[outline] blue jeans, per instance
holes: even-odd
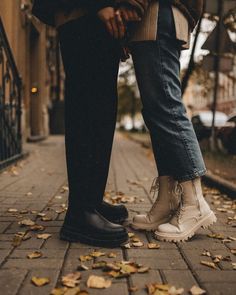
[[[182,98],[180,78],[180,59],[181,46],[179,42],[175,37],[175,32],[173,29],[174,23],[171,8],[166,6],[161,6],[158,30],[158,40],[152,41],[133,42],[131,46],[131,50],[138,84],[141,96],[143,107],[142,112],[144,120],[150,132],[154,154],[159,175],[172,175],[176,180],[185,181],[199,177],[205,174],[206,170],[204,162],[198,142],[193,127],[186,114],[186,110],[182,102]]]

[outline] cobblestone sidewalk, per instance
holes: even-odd
[[[30,156],[15,167],[12,167],[0,174],[0,278],[1,294],[8,295],[49,294],[56,286],[60,286],[62,276],[77,270],[80,263],[79,258],[87,260],[85,256],[90,254],[96,249],[77,243],[69,244],[58,239],[58,233],[64,217],[67,196],[66,175],[64,152],[64,139],[59,135],[37,144],[27,144],[26,149],[30,150]],[[228,295],[235,294],[236,286],[236,225],[236,204],[212,189],[204,188],[207,199],[217,214],[218,220],[217,225],[207,230],[201,230],[190,242],[173,244],[154,241],[151,233],[135,232],[135,237],[131,237],[131,248],[103,249],[97,249],[95,257],[83,263],[90,269],[81,271],[81,289],[85,289],[89,294],[118,295],[135,294],[139,295],[148,294],[145,285],[152,283],[168,284],[177,288],[184,288],[184,294],[188,294],[193,285],[199,286],[211,295],[221,294]],[[149,209],[153,201],[148,192],[153,178],[156,172],[152,154],[138,144],[117,132],[115,141],[107,188],[106,196],[109,200],[125,202],[130,210],[130,218],[138,212],[143,212]],[[148,272],[130,274],[130,276],[117,279],[113,278],[111,287],[100,290],[87,287],[86,282],[91,275],[101,276],[107,279],[112,279],[100,269],[92,269],[93,264],[100,261],[111,262],[129,260],[151,268]],[[50,279],[41,287],[35,286],[31,281],[33,276]],[[150,243],[158,243],[159,249],[150,249]],[[32,259],[26,256],[32,254],[40,257]],[[80,294],[75,289],[73,294]]]

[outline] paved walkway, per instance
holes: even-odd
[[[63,220],[67,195],[63,137],[57,136],[36,144],[27,144],[26,148],[31,151],[30,156],[16,166],[0,174],[0,278],[1,294],[8,295],[49,294],[55,286],[61,287],[61,277],[77,270],[80,264],[79,257],[90,254],[95,249],[78,243],[71,244],[58,240],[58,232]],[[148,244],[156,242],[150,233],[135,232],[135,240],[132,236],[131,248],[118,249],[98,249],[106,255],[84,262],[90,269],[81,271],[81,289],[86,289],[90,294],[119,295],[138,294],[136,295],[148,294],[145,285],[152,283],[161,283],[185,289],[183,294],[187,294],[193,285],[199,286],[210,294],[235,294],[236,286],[236,255],[236,204],[221,195],[216,191],[205,188],[206,197],[217,213],[218,219],[217,225],[207,230],[201,230],[190,242],[173,244],[160,242],[160,249],[149,249]],[[127,202],[131,217],[137,212],[143,212],[150,208],[152,200],[148,193],[155,171],[152,154],[138,144],[117,132],[113,152],[106,197],[111,200]],[[112,280],[112,286],[106,289],[100,290],[86,287],[86,283],[89,276],[96,275],[111,279],[100,269],[91,269],[94,262],[103,261],[110,262],[123,260],[130,260],[151,268],[147,273],[135,273],[127,277]],[[41,287],[37,287],[30,281],[34,277],[48,278],[50,282]],[[32,260],[26,256],[35,251],[41,251],[32,256],[43,256]],[[21,221],[29,225],[23,227],[17,223]],[[31,225],[32,221],[42,228]],[[87,294],[75,292],[67,294]],[[43,233],[52,235],[38,236]],[[209,262],[208,266],[200,261]],[[80,257],[86,260],[92,257]],[[116,255],[109,255],[111,251]],[[130,291],[138,289],[135,293]],[[96,252],[97,256],[102,255]]]

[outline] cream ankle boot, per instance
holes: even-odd
[[[159,240],[163,240],[175,242],[187,240],[194,235],[197,230],[202,227],[206,228],[216,222],[216,217],[205,200],[202,193],[201,182],[200,178],[196,178],[196,179],[189,181],[184,182],[179,185],[182,187],[182,201],[180,206],[176,213],[172,218],[169,223],[164,224],[160,225],[155,233],[155,237]]]
[[[159,177],[155,178],[150,192],[158,193],[156,200],[151,209],[147,214],[143,215],[136,215],[133,219],[131,225],[134,229],[149,230],[155,230],[161,224],[169,221],[174,213],[177,209],[179,205],[180,198],[178,182],[173,179],[172,177],[168,176],[161,176]]]

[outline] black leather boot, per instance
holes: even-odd
[[[112,205],[104,201],[103,201],[101,205],[98,208],[97,206],[97,211],[104,217],[111,222],[120,224],[124,222],[128,217],[128,212],[127,208],[123,205]]]
[[[127,231],[123,226],[112,223],[103,217],[97,210],[93,209],[85,209],[81,210],[78,216],[73,216],[68,212],[67,212],[65,220],[60,232],[60,239],[65,240],[71,242],[79,242],[95,246],[104,247],[117,247],[124,243],[128,241],[128,235]]]

